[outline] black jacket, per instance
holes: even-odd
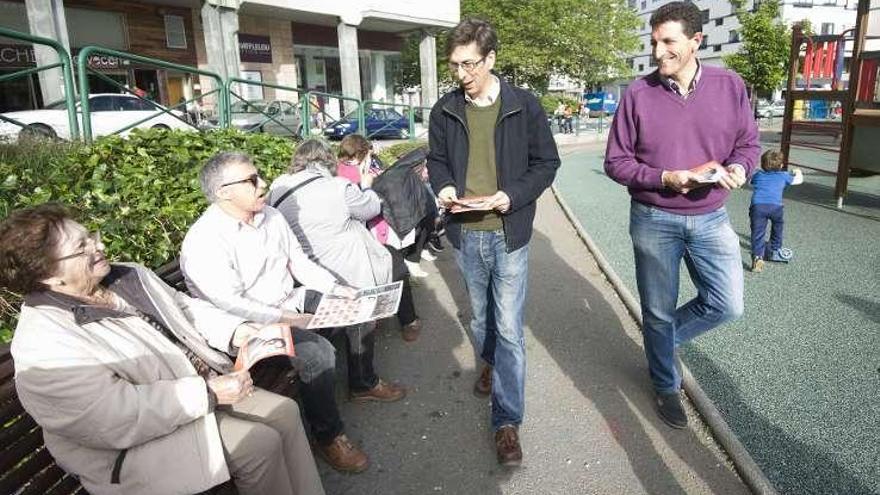
[[[372,188],[383,200],[382,209],[382,215],[399,238],[403,239],[412,229],[416,227],[429,212],[428,206],[430,198],[426,186],[418,176],[414,169],[424,163],[427,153],[423,146],[408,153],[399,159],[389,168],[377,177],[373,183]]]
[[[536,208],[535,201],[552,182],[561,161],[544,111],[536,97],[529,92],[512,86],[499,76],[501,105],[495,131],[496,165],[499,190],[505,191],[511,201],[510,211],[501,216],[508,253],[520,248],[530,241]],[[446,186],[455,185],[458,197],[464,197],[469,147],[465,111],[466,100],[463,90],[459,88],[443,96],[433,107],[430,115],[428,170],[433,189],[438,194]],[[453,214],[446,231],[453,247],[460,248],[460,226]]]

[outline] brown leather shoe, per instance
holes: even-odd
[[[420,319],[416,319],[408,324],[403,326],[401,330],[401,335],[403,340],[407,342],[412,342],[417,340],[419,336],[422,324]]]
[[[406,388],[396,384],[390,384],[379,379],[378,383],[371,389],[363,392],[351,392],[351,402],[365,402],[369,401],[388,402],[392,402],[397,401],[406,396]]]
[[[483,368],[479,377],[475,382],[473,392],[478,397],[487,397],[491,395],[492,387],[492,366],[485,365]]]
[[[318,445],[317,450],[321,458],[337,471],[352,473],[360,473],[367,469],[369,464],[369,460],[366,454],[351,442],[345,434],[341,434],[334,439],[329,445],[324,446]]]
[[[500,465],[511,467],[520,465],[522,461],[522,452],[518,436],[517,426],[512,425],[505,425],[498,429],[495,434],[495,439],[497,458]]]

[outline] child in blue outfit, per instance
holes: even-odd
[[[800,169],[793,168],[791,172],[784,170],[784,155],[779,151],[771,150],[764,153],[761,158],[761,168],[752,178],[753,194],[749,211],[751,228],[752,272],[762,272],[765,260],[787,263],[793,256],[792,250],[782,247],[783,237],[783,205],[782,198],[784,189],[789,185],[797,185],[803,183],[803,175]],[[771,224],[769,250],[765,245],[765,235],[768,220]]]

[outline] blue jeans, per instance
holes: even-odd
[[[509,253],[506,250],[504,231],[475,231],[462,229],[460,249],[455,250],[456,261],[462,274],[469,294],[473,315],[470,327],[479,354],[493,368],[492,405],[492,426],[494,430],[506,425],[521,425],[524,413],[524,392],[526,367],[523,328],[524,308],[527,289],[528,263],[528,245]]]
[[[706,214],[689,216],[674,214],[633,201],[631,205],[630,232],[634,248],[637,284],[641,301],[644,345],[653,386],[658,393],[670,393],[680,390],[681,378],[675,363],[676,347],[727,321],[741,316],[743,309],[743,271],[738,238],[731,226],[724,207]],[[698,295],[682,306],[677,308],[680,266],[683,258]]]
[[[771,224],[770,235],[770,249],[766,251],[767,256],[771,252],[780,249],[783,243],[784,210],[782,205],[768,204],[752,204],[749,211],[751,231],[751,245],[752,255],[767,259],[765,252],[765,237],[768,220]]]

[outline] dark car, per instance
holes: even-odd
[[[395,138],[404,139],[409,136],[409,119],[393,109],[369,109],[365,111],[366,138]],[[340,139],[347,135],[358,132],[358,122],[356,118],[348,117],[328,126],[324,131],[324,135],[332,139]]]

